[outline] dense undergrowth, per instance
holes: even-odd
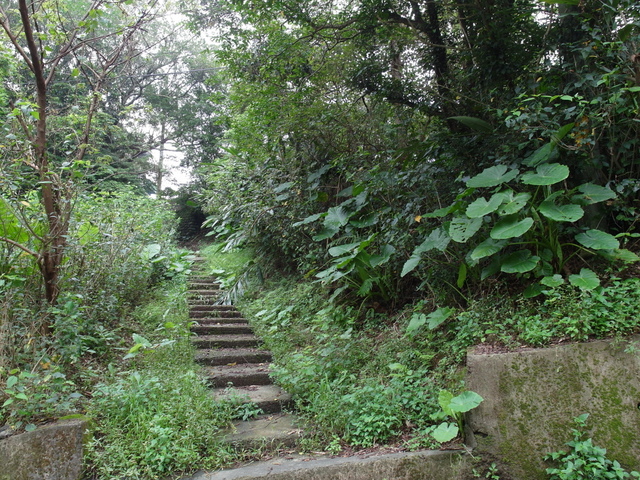
[[[249,291],[240,301],[240,306],[275,357],[274,379],[296,397],[298,410],[308,423],[308,446],[337,452],[347,447],[366,447],[390,443],[410,449],[439,445],[432,436],[436,427],[445,417],[439,402],[441,392],[446,389],[454,393],[464,392],[463,369],[466,354],[470,347],[481,344],[493,351],[499,351],[600,338],[620,337],[639,332],[640,322],[635,312],[640,301],[640,279],[612,275],[608,282],[593,290],[584,290],[567,284],[545,290],[541,298],[526,299],[519,295],[506,297],[498,292],[470,302],[465,308],[444,305],[433,312],[432,302],[420,301],[399,312],[376,311],[375,307],[340,304],[330,299],[330,293],[319,283],[292,276],[259,282],[256,276]],[[213,246],[210,250],[222,265],[232,281],[246,262],[246,252],[236,250],[224,255]],[[229,263],[238,260],[235,269]]]

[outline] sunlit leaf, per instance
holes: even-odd
[[[470,218],[479,218],[494,212],[499,208],[502,203],[504,199],[503,195],[498,193],[493,195],[488,201],[483,197],[477,199],[468,206],[465,213]]]
[[[466,391],[451,399],[449,404],[449,408],[454,412],[465,413],[478,406],[484,400],[482,396],[472,391]]]
[[[451,239],[459,243],[464,243],[470,239],[480,228],[482,225],[482,218],[473,218],[473,219],[462,217],[457,217],[451,221],[448,232]]]
[[[470,258],[477,261],[481,259],[492,255],[500,251],[507,243],[506,241],[502,240],[497,240],[490,238],[488,238],[477,246],[470,254]]]
[[[554,288],[561,285],[565,283],[565,282],[561,275],[557,274],[556,274],[552,276],[546,276],[540,280],[540,283],[544,285],[549,287]]]
[[[617,249],[620,245],[618,240],[611,234],[595,229],[591,229],[583,233],[578,234],[575,238],[579,243],[588,248],[596,249],[611,250]]]
[[[506,165],[495,165],[497,166],[489,167],[479,174],[473,177],[466,182],[468,187],[479,188],[496,186],[510,181],[516,177],[520,171],[516,170],[510,170]]]
[[[590,183],[586,183],[579,186],[577,190],[581,193],[573,196],[572,200],[576,203],[583,204],[581,205],[593,204],[609,200],[616,198],[616,194],[610,188],[597,185]]]
[[[543,201],[538,208],[539,212],[546,217],[552,220],[560,222],[575,222],[584,216],[584,210],[578,205],[572,204],[558,205],[551,201]]]
[[[445,422],[436,427],[431,434],[435,440],[441,443],[448,442],[456,438],[459,432],[459,427],[454,423],[449,423]]]
[[[514,195],[513,191],[508,192],[502,192],[503,199],[503,203],[499,209],[499,213],[502,215],[511,215],[516,213],[522,210],[532,196],[528,193],[524,192],[520,193]]]
[[[507,239],[519,237],[528,231],[532,226],[534,222],[532,218],[526,217],[520,220],[519,221],[516,215],[503,218],[496,223],[490,233],[491,238],[498,240],[503,239]]]
[[[578,287],[584,290],[592,290],[596,288],[600,283],[598,276],[591,270],[586,268],[582,268],[579,274],[569,275],[569,282],[573,285]]]
[[[565,165],[555,163],[553,164],[544,164],[540,165],[536,168],[536,172],[528,172],[522,175],[522,183],[529,185],[546,186],[555,184],[566,179],[569,175],[569,168]]]

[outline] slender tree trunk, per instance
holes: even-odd
[[[157,198],[162,198],[162,182],[163,178],[164,158],[165,153],[166,133],[166,124],[164,120],[162,120],[161,125],[160,143],[159,150],[159,158],[158,163],[156,169],[156,194]]]

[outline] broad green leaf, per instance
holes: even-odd
[[[573,285],[578,287],[584,290],[592,290],[596,288],[600,283],[598,276],[591,270],[586,268],[582,268],[579,274],[569,275],[569,282]]]
[[[513,180],[518,175],[519,171],[517,170],[510,170],[506,165],[495,165],[497,166],[489,167],[479,174],[473,177],[466,182],[468,187],[477,188],[493,187]]]
[[[590,183],[585,183],[578,187],[579,194],[574,195],[572,200],[576,203],[583,205],[593,204],[616,198],[616,194],[610,188],[597,185]]]
[[[449,117],[449,118],[457,121],[474,130],[484,133],[492,133],[493,129],[492,125],[485,121],[476,117],[462,116]]]
[[[612,235],[597,229],[591,229],[583,233],[578,234],[575,238],[579,243],[588,248],[596,249],[611,250],[617,249],[620,245],[618,240]]]
[[[358,228],[362,228],[369,227],[374,225],[378,222],[379,218],[377,211],[369,214],[364,217],[357,220],[350,220],[350,224]]]
[[[565,125],[559,129],[556,133],[552,135],[552,139],[551,143],[555,145],[561,141],[574,127],[576,123],[570,123],[566,125]]]
[[[295,223],[291,226],[296,227],[310,223],[311,223],[317,220],[322,216],[326,214],[324,213],[318,213],[305,218],[301,221]]]
[[[470,254],[471,259],[476,260],[476,261],[481,259],[492,255],[500,251],[507,243],[506,241],[502,240],[495,240],[491,238],[488,238],[477,246]]]
[[[557,274],[556,274],[552,276],[546,276],[540,280],[540,283],[544,285],[549,287],[554,288],[561,285],[565,283],[565,282],[561,275]]]
[[[436,249],[440,251],[445,251],[450,242],[451,238],[443,228],[437,228],[431,232],[421,244],[415,248],[413,254],[420,254],[431,250]]]
[[[458,272],[458,276],[456,282],[457,287],[461,289],[463,288],[464,284],[466,281],[468,271],[466,263],[462,262],[459,267]]]
[[[446,415],[450,416],[454,416],[452,411],[450,407],[451,400],[453,399],[453,395],[447,390],[440,390],[438,398],[438,402],[441,408]]]
[[[136,344],[139,344],[149,349],[152,345],[150,341],[138,334],[134,333],[132,336],[133,340]]]
[[[334,257],[338,257],[352,251],[360,246],[361,242],[355,242],[353,243],[345,244],[333,247],[328,250],[329,254]]]
[[[142,250],[140,254],[142,258],[146,259],[144,260],[149,260],[156,256],[160,253],[162,248],[160,244],[150,244],[145,246]]]
[[[406,333],[409,334],[413,333],[416,330],[422,327],[426,323],[427,319],[425,314],[421,313],[413,313],[409,323],[406,329]]]
[[[515,238],[520,236],[527,232],[532,226],[534,222],[532,218],[526,216],[524,219],[518,220],[517,216],[513,215],[513,216],[504,217],[496,223],[490,233],[490,237],[497,240]]]
[[[530,285],[524,290],[523,295],[524,298],[533,298],[543,293],[543,287],[539,283],[535,283]]]
[[[503,197],[503,203],[498,212],[502,215],[511,215],[516,213],[520,211],[527,203],[530,200],[531,196],[530,194],[525,192],[519,193],[514,195],[514,191],[502,192]]]
[[[417,267],[421,260],[421,259],[420,255],[413,254],[405,263],[403,266],[402,272],[401,273],[401,277],[403,277],[409,273]]]
[[[538,256],[533,256],[529,250],[522,250],[508,255],[502,259],[501,271],[507,273],[524,273],[533,270],[537,265],[540,259]]]
[[[455,311],[453,308],[445,307],[441,307],[426,316],[427,323],[427,327],[431,330],[433,330],[439,326],[451,316]]]
[[[465,243],[479,230],[482,225],[482,218],[475,218],[471,219],[463,217],[457,217],[451,221],[448,232],[451,239],[459,243]]]
[[[457,437],[459,431],[459,427],[454,423],[449,423],[445,422],[436,427],[431,434],[436,441],[443,443],[450,441]]]
[[[545,200],[540,205],[538,210],[544,216],[552,220],[560,222],[574,222],[580,219],[584,214],[584,210],[578,205],[573,204],[557,205],[551,200],[549,201]]]
[[[471,391],[466,391],[451,399],[449,404],[449,408],[454,412],[465,413],[478,406],[484,399],[480,395],[475,392]]]
[[[451,213],[456,209],[457,206],[458,205],[454,204],[447,207],[443,207],[432,212],[422,215],[422,217],[427,218],[440,218],[445,216]]]
[[[18,377],[12,375],[7,378],[6,384],[6,388],[12,388],[18,381]]]
[[[601,250],[596,253],[611,261],[620,261],[628,263],[634,263],[640,261],[640,257],[633,252],[626,249],[616,249],[612,250]]]
[[[522,183],[529,185],[546,186],[555,184],[564,180],[569,176],[569,168],[565,165],[555,163],[553,164],[544,164],[540,165],[536,168],[536,172],[528,172],[522,175]]]
[[[380,265],[387,263],[396,250],[392,245],[387,244],[382,247],[380,253],[376,255],[372,255],[369,260],[369,264],[374,268]]]
[[[312,239],[315,241],[319,241],[327,239],[332,237],[339,231],[339,227],[335,225],[331,225],[333,226],[325,226],[318,234],[313,236]]]
[[[548,143],[537,149],[532,155],[531,155],[523,161],[523,164],[530,167],[535,167],[548,161],[555,147],[552,143]]]
[[[470,218],[479,218],[489,214],[497,210],[503,202],[504,198],[502,194],[499,193],[492,195],[488,201],[483,197],[477,199],[468,206],[465,213]]]
[[[327,214],[324,221],[324,225],[327,227],[334,226],[341,227],[347,224],[351,214],[341,206],[337,206],[328,209]]]

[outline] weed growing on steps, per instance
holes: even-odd
[[[229,461],[232,455],[226,446],[219,443],[216,434],[229,425],[234,412],[233,405],[215,400],[193,361],[194,351],[189,339],[187,306],[184,297],[185,283],[183,279],[174,281],[157,291],[153,301],[137,310],[136,317],[140,326],[138,335],[148,341],[149,347],[137,349],[135,356],[120,372],[112,365],[110,378],[96,388],[87,413],[96,421],[96,428],[88,449],[87,475],[97,479],[112,479],[116,478],[139,479],[155,478],[195,467],[202,468],[217,467]]]

